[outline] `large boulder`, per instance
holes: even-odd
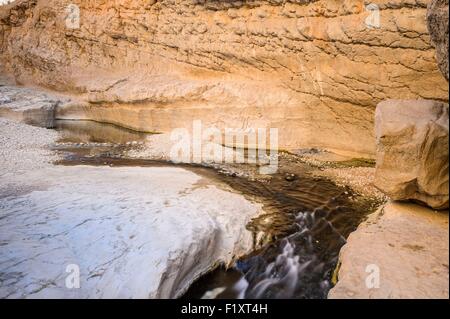
[[[435,209],[443,209],[448,208],[449,200],[449,177],[448,164],[449,148],[448,137],[449,129],[448,104],[440,102],[427,100],[387,100],[377,106],[375,119],[377,146],[377,167],[374,185],[394,200],[411,200],[423,203]]]
[[[449,49],[449,0],[432,0],[428,7],[427,18],[427,24],[433,45],[436,47],[436,56],[438,63],[440,69],[447,81],[449,80],[449,55],[448,57]]]
[[[449,274],[448,270],[449,250],[449,234],[448,225],[449,217],[447,212],[436,213],[431,209],[408,203],[394,203],[390,202],[373,214],[350,235],[345,246],[341,250],[337,284],[330,292],[328,298],[333,299],[409,299],[413,298],[426,299],[449,299]]]

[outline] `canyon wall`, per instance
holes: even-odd
[[[191,0],[22,0],[0,8],[0,61],[3,72],[13,74],[18,83],[37,85],[72,94],[75,101],[56,111],[59,118],[88,119],[113,123],[143,131],[167,131],[176,127],[189,127],[194,119],[201,119],[204,125],[244,129],[270,127],[279,128],[280,148],[318,147],[359,156],[373,156],[375,149],[373,122],[375,107],[380,101],[390,98],[403,99],[431,99],[448,102],[448,85],[438,69],[426,24],[427,0],[379,0],[374,2],[358,0],[251,0],[247,1]],[[80,20],[76,19],[77,8],[69,5],[78,5]]]

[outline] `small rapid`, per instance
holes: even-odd
[[[264,298],[326,298],[326,293],[330,288],[329,271],[337,261],[336,251],[346,242],[344,237],[326,220],[326,216],[320,216],[320,210],[311,214],[300,212],[297,216],[295,222],[299,231],[280,240],[278,244],[265,252],[259,257],[254,257],[246,263],[253,264],[242,278],[248,282],[246,288],[240,292],[240,297],[255,299]],[[321,243],[319,239],[320,232],[326,232],[333,238]],[[320,252],[316,247],[321,244],[326,246],[326,251]],[[263,257],[273,255],[267,262]],[[263,267],[264,271],[259,272]]]

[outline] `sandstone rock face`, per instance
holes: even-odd
[[[449,251],[449,245],[448,212],[436,212],[422,206],[411,204],[388,203],[385,207],[370,216],[350,237],[340,253],[341,266],[338,275],[338,284],[329,292],[329,298],[335,299],[358,298],[397,298],[401,299],[410,298],[436,298],[449,299],[449,273],[448,269]]]
[[[288,149],[311,146],[364,156],[374,156],[373,115],[376,104],[387,98],[448,100],[448,88],[437,67],[425,20],[429,0],[382,0],[376,9],[362,0],[330,0],[304,1],[252,0],[248,1],[174,0],[147,1],[137,0],[103,1],[60,0],[22,0],[0,9],[0,59],[8,72],[13,73],[19,82],[39,84],[54,89],[78,94],[84,102],[57,111],[60,118],[81,118],[120,124],[134,129],[164,132],[176,127],[188,127],[195,118],[220,128],[279,128],[280,147]],[[80,13],[79,28],[71,10],[68,4],[77,4]]]
[[[426,100],[389,100],[378,104],[376,112],[377,165],[374,183],[378,188],[394,200],[414,200],[426,204],[435,209],[441,209],[448,208],[449,198],[449,159],[449,144],[448,140],[449,126],[448,104]]]
[[[432,0],[428,8],[427,21],[428,29],[430,33],[432,42],[436,48],[436,55],[439,67],[446,79],[449,80],[449,55],[448,57],[449,49],[449,0]]]

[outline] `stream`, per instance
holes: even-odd
[[[228,270],[223,265],[198,279],[181,298],[248,298],[252,299],[267,298],[326,298],[333,285],[333,275],[338,262],[339,251],[345,243],[346,239],[376,206],[373,200],[354,194],[350,188],[338,186],[327,179],[315,177],[312,173],[314,168],[293,155],[287,154],[280,156],[278,172],[270,177],[251,174],[236,174],[235,172],[256,172],[256,168],[248,164],[214,166],[208,165],[174,164],[166,161],[147,159],[135,159],[124,156],[128,150],[141,147],[149,134],[136,132],[108,124],[102,124],[90,121],[57,121],[55,129],[60,132],[60,138],[54,150],[63,154],[63,159],[55,164],[62,165],[108,165],[112,167],[129,166],[149,167],[154,166],[180,166],[198,174],[223,183],[252,200],[256,200],[264,205],[265,214],[254,219],[246,226],[254,235],[254,249],[253,253],[240,259]]]

